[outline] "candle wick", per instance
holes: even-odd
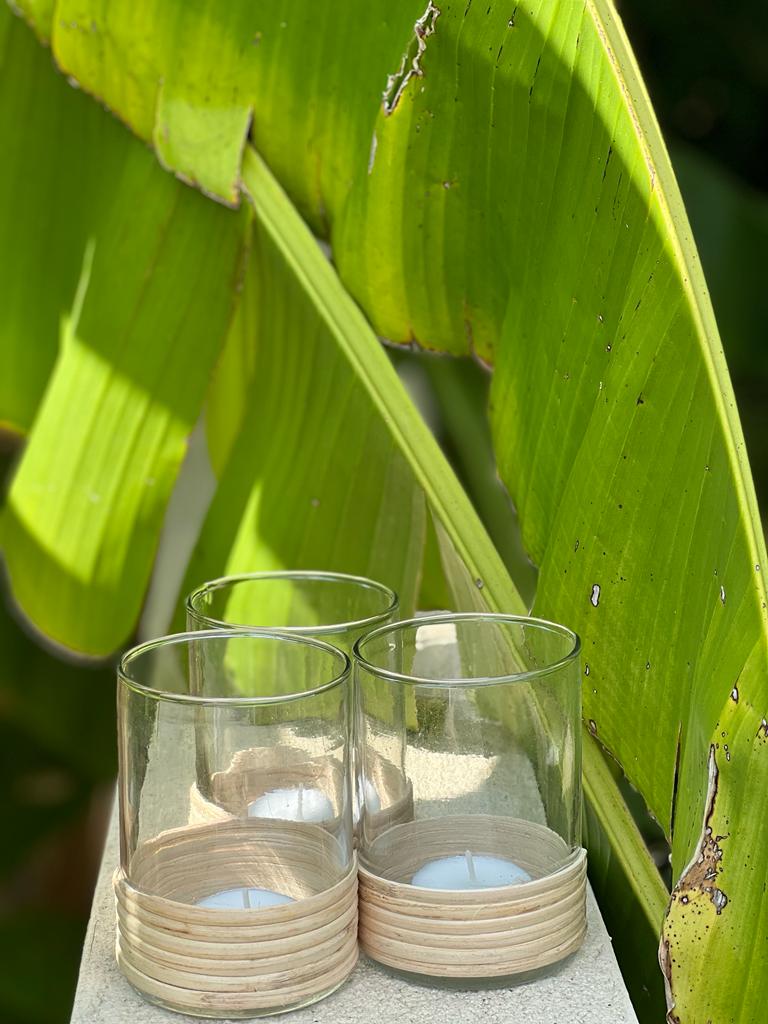
[[[243,897],[244,907],[247,909],[251,909],[250,895],[250,891],[247,887],[243,889]]]
[[[467,865],[470,882],[475,883],[477,880],[474,865],[472,854],[470,850],[465,850],[465,857]]]

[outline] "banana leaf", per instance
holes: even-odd
[[[298,237],[249,142],[249,137],[312,227],[328,239],[341,280],[375,331],[391,340],[476,357],[494,367],[489,414],[498,468],[520,514],[524,544],[540,571],[534,610],[577,627],[585,647],[585,712],[591,733],[615,756],[672,841],[675,884],[661,946],[671,1022],[760,1021],[766,994],[766,847],[751,802],[765,787],[766,628],[763,537],[737,414],[713,315],[674,176],[626,38],[608,0],[509,5],[394,3],[344,13],[329,3],[205,4],[24,0],[23,9],[64,69],[152,144],[163,164],[228,204],[236,204],[242,181],[271,237]],[[449,477],[371,343],[365,322],[301,244],[289,258],[290,269],[331,326],[448,537],[477,601],[496,608],[519,606],[500,561]],[[626,865],[649,922],[658,902],[658,882],[625,852],[637,847],[606,796],[593,787],[593,809],[604,816],[613,851]],[[262,559],[274,532],[260,502],[244,527]],[[44,554],[56,560],[62,543],[51,535]],[[30,595],[20,595],[25,608],[42,618]],[[230,459],[242,443],[233,428]],[[24,504],[27,522],[43,512]],[[342,302],[347,324],[333,311]]]

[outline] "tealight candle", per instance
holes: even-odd
[[[275,789],[267,792],[249,804],[247,810],[248,817],[261,817],[304,822],[321,822],[331,820],[334,816],[333,806],[327,796],[317,788],[306,788],[301,785],[297,787]]]
[[[531,880],[531,876],[512,861],[496,856],[472,854],[468,849],[464,854],[445,857],[427,861],[412,877],[411,884],[422,888],[452,890],[489,888],[517,884]]]
[[[295,902],[293,898],[284,894],[269,890],[251,887],[244,887],[219,891],[197,901],[197,906],[216,909],[260,909]]]

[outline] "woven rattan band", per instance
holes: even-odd
[[[368,862],[360,867],[360,941],[365,953],[385,965],[408,972],[446,978],[494,978],[535,970],[557,962],[578,949],[586,932],[586,851],[570,851],[562,839],[547,827],[518,819],[471,816],[410,822],[392,829],[372,845]],[[531,875],[532,881],[496,888],[437,890],[415,887],[407,882],[427,860],[464,853],[468,845],[476,852],[510,858]],[[385,840],[386,860],[376,855]]]
[[[130,884],[120,870],[114,880],[117,905],[117,960],[126,978],[147,998],[183,1012],[212,1016],[241,1016],[280,1011],[301,1006],[331,992],[349,975],[357,959],[357,863],[340,867],[340,844],[327,830],[315,825],[257,819],[175,829],[139,846],[130,863]],[[211,893],[238,886],[256,886],[292,896],[296,902],[263,909],[223,910],[198,907],[191,902]]]

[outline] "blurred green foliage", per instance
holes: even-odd
[[[3,1024],[50,1024],[68,1020],[87,919],[89,898],[98,857],[99,828],[116,768],[114,674],[112,667],[92,667],[63,662],[28,635],[17,622],[9,606],[0,604],[0,817],[4,823],[0,855],[0,1019]],[[10,454],[6,452],[0,465],[4,475],[10,467]]]
[[[735,0],[725,7],[714,0],[617,0],[617,5],[641,67],[658,118],[668,142],[679,140],[694,143],[697,151],[759,189],[768,190],[768,167],[764,155],[768,148],[768,5],[762,0]]]
[[[725,349],[742,419],[759,502],[764,522],[768,505],[768,345],[765,339],[765,325],[768,321],[768,290],[764,284],[768,262],[768,198],[690,147],[677,145],[672,150],[672,156],[699,249]]]

